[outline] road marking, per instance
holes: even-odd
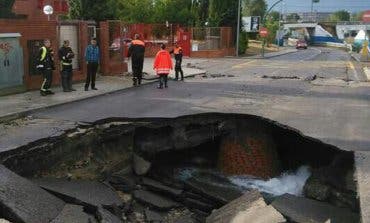
[[[233,69],[237,69],[242,68],[248,65],[249,64],[250,64],[256,61],[257,60],[252,60],[241,64],[235,65],[231,68]]]

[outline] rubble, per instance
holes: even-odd
[[[111,206],[113,205],[122,206],[123,202],[115,191],[103,184],[95,181],[79,180],[72,180],[70,181],[62,179],[45,179],[34,179],[33,182],[37,184],[41,187],[66,201],[70,203],[87,206],[87,207],[94,208],[101,206]]]
[[[350,210],[333,206],[327,203],[317,201],[309,199],[303,197],[299,197],[292,195],[286,194],[273,201],[271,205],[290,220],[294,222],[302,222],[321,223],[325,223],[329,221],[333,223],[355,223],[359,222],[359,215],[350,211]]]
[[[2,216],[12,222],[47,223],[56,218],[63,209],[65,205],[63,201],[52,195],[26,179],[19,176],[0,164],[0,205],[2,208]]]

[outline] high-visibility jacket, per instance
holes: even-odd
[[[55,68],[53,56],[53,50],[44,46],[42,46],[39,51],[37,58],[37,66],[36,64],[37,69],[42,70],[46,69],[49,70],[55,70]]]
[[[180,61],[182,61],[183,53],[183,49],[180,47],[175,47],[174,49],[170,51],[171,55],[173,53],[175,56],[175,60]]]
[[[160,50],[157,54],[154,61],[154,65],[153,66],[156,71],[157,74],[164,74],[168,75],[173,67],[173,66],[170,54],[168,51],[164,50]]]

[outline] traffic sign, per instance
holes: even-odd
[[[268,29],[264,27],[263,27],[259,30],[259,34],[262,38],[266,38],[268,35]]]
[[[363,18],[362,16],[363,22],[370,22],[370,9],[369,11],[365,11],[363,14]]]
[[[260,16],[251,16],[249,17],[244,17],[242,18],[243,24],[243,29],[247,32],[258,32],[260,27],[260,20],[261,20]]]

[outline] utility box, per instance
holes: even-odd
[[[23,60],[23,52],[18,39],[22,36],[18,33],[0,33],[0,90],[6,89],[10,88],[23,86],[24,67]]]

